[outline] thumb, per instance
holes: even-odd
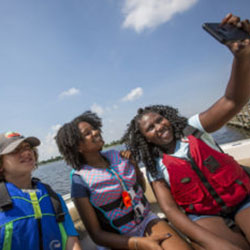
[[[159,234],[152,236],[155,238],[153,239],[159,242],[163,241],[173,236],[171,235],[173,234],[167,233],[168,234],[164,233],[165,234]]]

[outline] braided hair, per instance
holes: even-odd
[[[59,151],[68,165],[69,165],[73,168],[79,170],[83,164],[87,164],[83,156],[79,151],[79,145],[82,140],[83,142],[83,138],[81,133],[79,129],[78,128],[78,124],[81,122],[85,122],[89,123],[92,127],[101,131],[102,123],[100,118],[94,113],[90,111],[86,111],[72,120],[71,122],[67,123],[64,124],[59,130],[55,138]]]
[[[128,125],[128,127],[125,133],[122,138],[122,141],[125,145],[128,150],[130,150],[134,158],[138,162],[143,162],[146,168],[154,178],[157,174],[155,158],[160,156],[162,153],[162,149],[158,145],[148,142],[142,134],[140,130],[139,123],[142,117],[146,114],[151,113],[155,113],[159,114],[165,118],[170,122],[173,129],[174,141],[180,139],[183,135],[183,130],[187,124],[187,118],[183,117],[179,115],[178,110],[172,107],[163,105],[153,105],[138,109],[137,114],[131,121]]]

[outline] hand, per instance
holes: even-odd
[[[246,39],[242,41],[230,42],[229,42],[226,44],[235,56],[250,56],[250,39]],[[230,24],[236,26],[236,27],[244,30],[248,33],[250,34],[250,23],[248,19],[241,21],[239,17],[235,16],[230,13],[222,20],[221,25],[228,24]]]
[[[133,241],[138,241],[136,242],[138,243],[134,242],[134,248],[132,249],[143,250],[163,250],[163,248],[161,246],[161,242],[171,237],[173,235],[169,234],[158,234],[160,235],[156,235],[145,237],[133,237]]]
[[[126,159],[130,160],[131,156],[131,151],[129,150],[125,150],[123,151],[124,150],[120,151],[120,156]]]

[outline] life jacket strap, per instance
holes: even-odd
[[[0,181],[0,211],[6,211],[12,208],[13,205],[12,202],[11,198],[7,189],[4,181]]]
[[[222,216],[224,216],[233,212],[232,207],[228,207],[222,199],[217,193],[210,183],[209,183],[207,179],[203,173],[197,165],[194,160],[191,156],[190,151],[188,151],[188,155],[192,168],[200,179],[207,190],[217,203],[221,208],[221,212],[219,214]]]
[[[192,135],[196,137],[196,138],[200,138],[203,133],[203,132],[198,129],[193,127],[194,126],[188,125],[183,129],[183,135],[185,136]]]
[[[138,217],[136,215],[134,210],[132,210],[132,211],[122,217],[121,217],[117,219],[113,220],[113,224],[117,227],[121,227],[121,226],[126,224],[130,222],[131,221],[135,220],[137,224],[138,223],[144,218],[139,219],[141,220],[139,221],[138,222]],[[141,201],[144,206],[146,205],[146,199],[144,195]]]
[[[123,205],[123,201],[121,196],[120,198],[119,198],[116,200],[110,203],[106,204],[102,206],[99,207],[106,212],[110,211],[118,207],[122,207]],[[137,182],[133,187],[134,191],[137,192],[139,186]]]
[[[53,207],[55,212],[56,220],[58,223],[61,222],[63,222],[65,218],[65,213],[63,211],[62,205],[60,199],[56,193],[56,192],[53,191],[51,187],[47,184],[44,184],[43,182],[43,184],[46,188],[50,197]]]

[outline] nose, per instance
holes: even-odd
[[[93,136],[99,136],[100,133],[99,130],[95,129],[97,130],[93,130],[92,133]]]
[[[161,130],[162,127],[161,124],[157,124],[156,123],[155,128],[157,132]]]

